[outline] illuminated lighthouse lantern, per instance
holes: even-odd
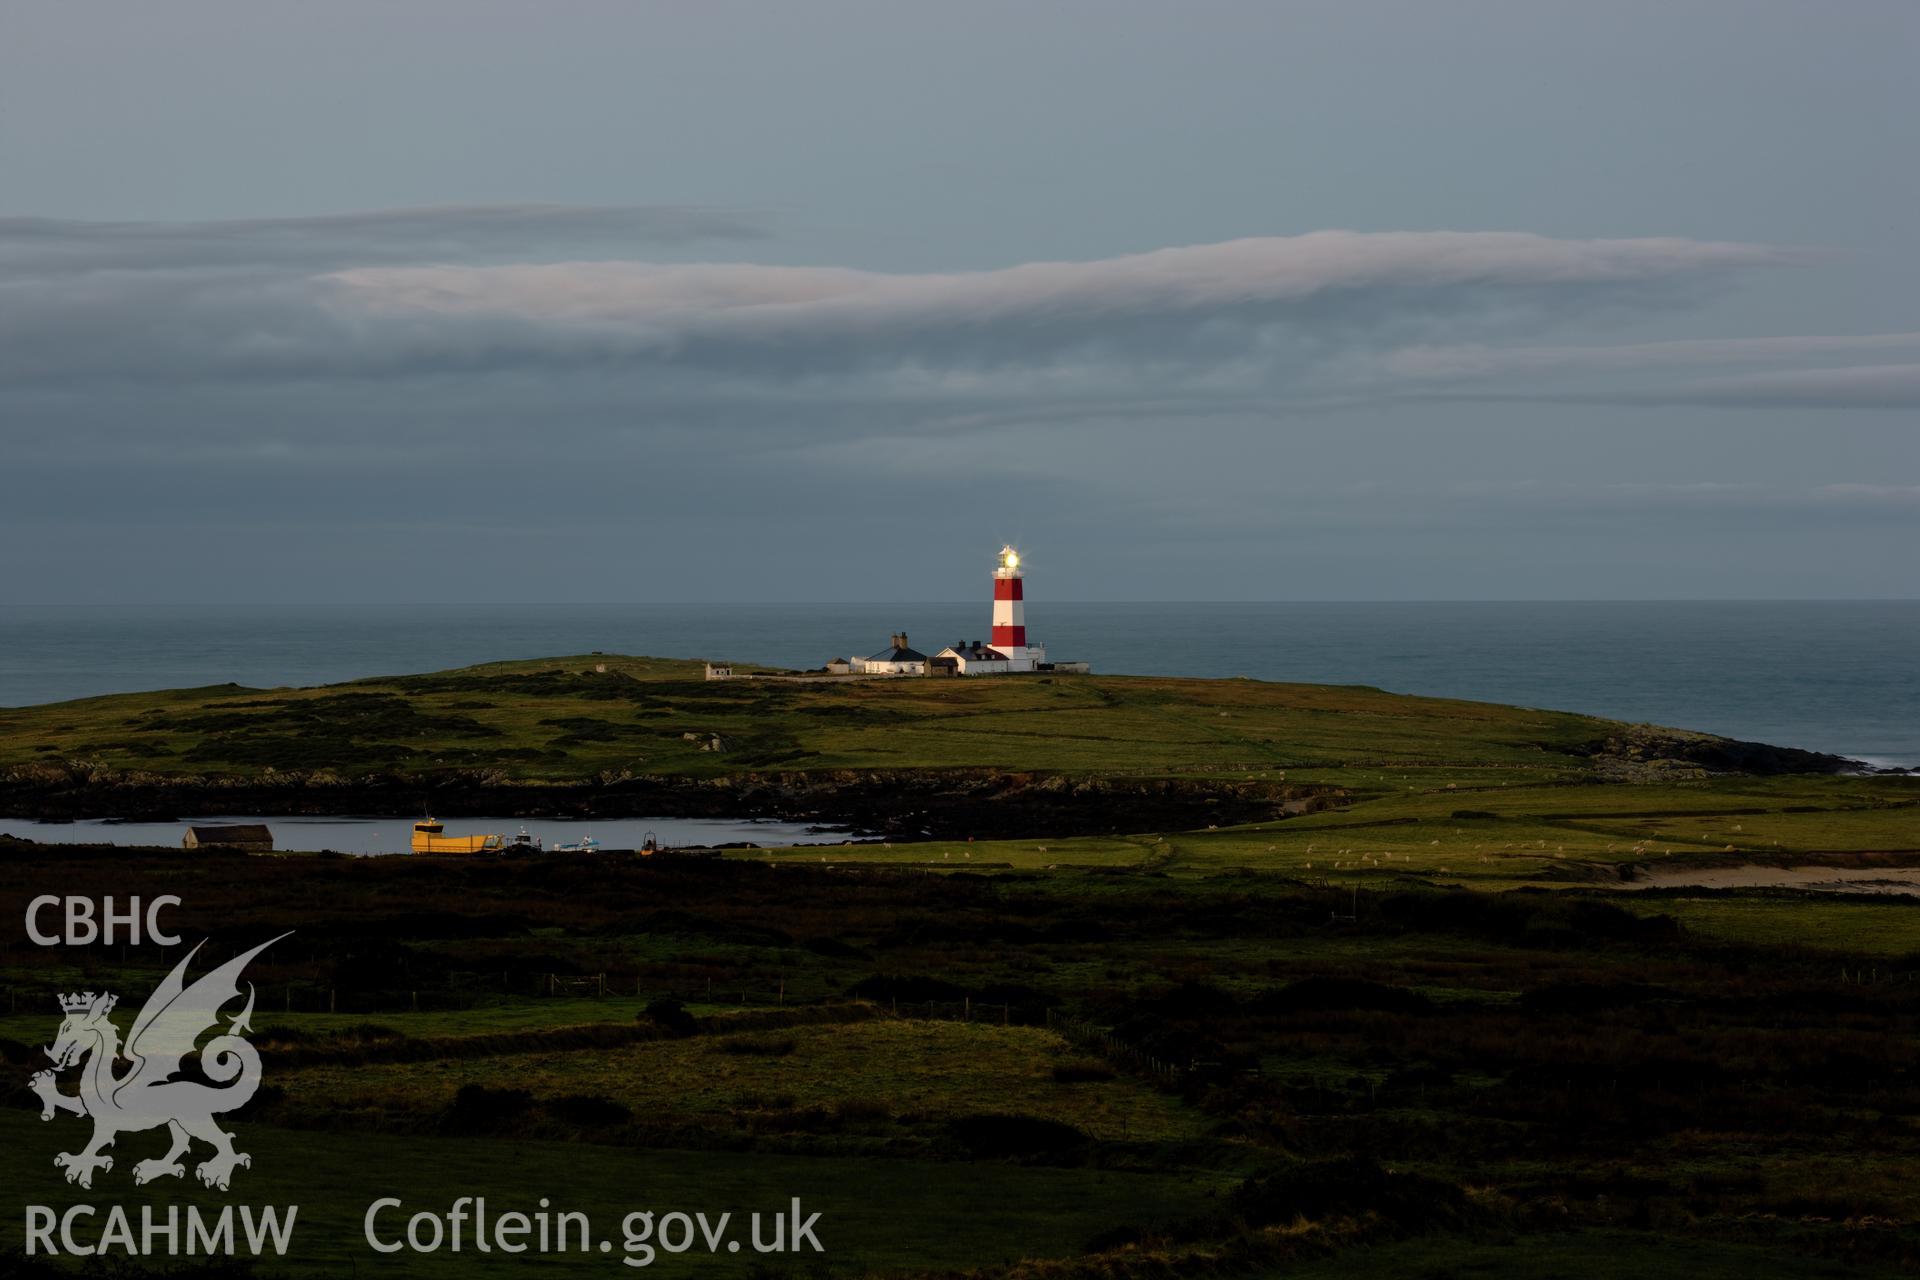
[[[991,647],[1006,656],[1008,672],[1030,672],[1046,660],[1044,646],[1027,642],[1024,612],[1024,580],[1020,557],[1016,549],[1010,546],[1003,546],[994,574],[994,594]]]

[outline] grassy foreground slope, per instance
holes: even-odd
[[[797,1194],[824,1211],[828,1255],[757,1274],[1121,1278],[1199,1275],[1893,1276],[1920,1266],[1920,1082],[1911,1053],[1920,1025],[1920,955],[1860,954],[1836,928],[1812,946],[1734,944],[1619,891],[1474,893],[1382,878],[1354,889],[1273,875],[1089,870],[939,874],[893,868],[612,856],[498,860],[257,857],[0,845],[0,913],[43,893],[180,895],[171,922],[208,965],[289,929],[250,969],[266,1090],[231,1123],[256,1159],[233,1199],[303,1206],[298,1252],[258,1274],[343,1275],[374,1259],[359,1238],[359,1215],[376,1195],[441,1209],[463,1194],[522,1209],[542,1195],[610,1226],[633,1207],[749,1211]],[[0,1058],[0,1177],[28,1203],[224,1202],[195,1184],[133,1188],[122,1164],[87,1194],[62,1182],[50,1161],[85,1131],[72,1117],[43,1125],[24,1085],[59,1017],[58,991],[115,991],[122,1027],[185,947],[36,947],[0,934]],[[489,1274],[610,1265],[577,1256],[489,1260]],[[412,1258],[397,1274],[474,1274],[470,1259]],[[753,1275],[751,1260],[686,1258],[677,1266]],[[151,1153],[154,1135],[126,1135],[115,1152],[126,1163]],[[1860,903],[1887,916],[1920,917],[1920,902]],[[20,1239],[18,1213],[0,1219],[0,1256]]]

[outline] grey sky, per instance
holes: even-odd
[[[528,4],[47,6],[0,2],[0,601],[966,598],[1002,539],[1025,542],[1040,591],[1075,598],[1916,596],[1920,586],[1920,95],[1920,8],[1908,3],[745,5]]]

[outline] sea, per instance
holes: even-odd
[[[1841,754],[1879,767],[1920,767],[1920,601],[1796,602],[1033,602],[1028,607],[1029,635],[1045,643],[1051,658],[1087,660],[1100,673],[1229,677],[1375,686],[1386,690],[1576,711]],[[0,606],[0,708],[183,685],[301,686],[518,658],[608,652],[818,668],[831,657],[877,652],[897,630],[929,654],[955,641],[989,638],[987,605],[973,603],[179,606]]]

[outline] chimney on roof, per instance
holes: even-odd
[[[908,637],[908,633],[900,632],[898,638],[898,642],[897,647],[904,650],[909,648]]]

